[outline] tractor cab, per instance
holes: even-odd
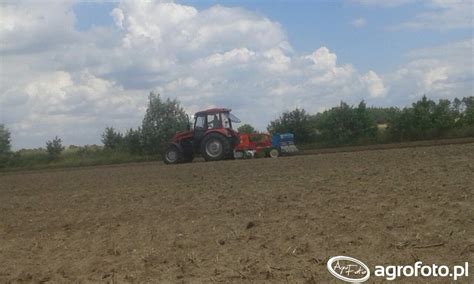
[[[219,108],[215,108],[202,111],[195,113],[194,129],[200,130],[217,129],[223,128],[226,129],[232,129],[232,122],[236,123],[240,123],[240,119],[230,113],[231,109]]]
[[[163,159],[165,163],[170,164],[185,162],[189,162],[193,160],[195,154],[201,154],[206,161],[212,161],[225,159],[233,157],[233,149],[239,142],[239,136],[237,131],[233,130],[233,123],[240,123],[239,119],[231,113],[231,109],[223,108],[214,108],[197,112],[194,116],[194,128],[184,132],[178,133],[174,136],[172,141],[163,154]]]

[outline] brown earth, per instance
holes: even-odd
[[[461,282],[473,281],[474,265],[474,144],[467,144],[288,157],[284,158],[228,161],[165,166],[161,162],[58,170],[5,173],[0,174],[0,282],[195,282],[300,282],[318,283],[336,280],[325,268],[328,257],[346,255],[360,259],[370,267],[383,264],[412,264],[419,259],[427,264],[460,265],[469,262],[471,275]],[[401,282],[451,282],[446,278],[408,278]],[[370,278],[378,283],[381,278]]]

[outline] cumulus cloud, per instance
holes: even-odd
[[[263,130],[268,122],[283,111],[299,107],[314,112],[336,105],[341,99],[353,104],[364,98],[373,103],[382,98],[392,98],[392,93],[399,94],[404,86],[413,93],[427,90],[444,94],[462,79],[455,67],[458,63],[467,68],[466,63],[445,59],[452,56],[452,46],[410,54],[409,62],[394,74],[378,74],[373,70],[361,73],[354,65],[339,62],[336,53],[327,46],[315,47],[313,51],[303,55],[294,51],[281,25],[263,16],[244,9],[215,6],[202,10],[176,3],[144,1],[119,2],[110,14],[116,25],[112,27],[95,27],[85,31],[74,30],[75,18],[72,8],[73,3],[23,3],[3,4],[0,31],[0,48],[2,56],[2,67],[0,71],[0,118],[12,131],[15,147],[42,146],[46,140],[57,135],[63,138],[67,144],[99,143],[100,134],[107,125],[114,126],[122,130],[140,125],[146,107],[148,91],[156,90],[166,97],[178,98],[189,113],[209,107],[220,106],[230,107],[247,122]],[[465,52],[471,41],[459,47]],[[48,35],[58,33],[53,42]],[[3,17],[7,10],[9,19]]]
[[[60,3],[52,3],[48,5],[47,11],[43,11],[45,5],[40,2],[2,2],[0,12],[0,51],[3,55],[13,53],[17,54],[24,53],[39,52],[53,48],[63,43],[74,41],[76,35],[73,28],[75,16],[70,7],[70,3],[64,1]]]
[[[256,53],[246,48],[238,48],[222,53],[216,53],[209,56],[205,58],[205,63],[217,66],[224,64],[236,64],[248,62]]]
[[[336,54],[330,52],[329,49],[325,47],[321,47],[313,52],[313,53],[304,57],[305,58],[311,60],[313,64],[311,67],[317,69],[321,69],[321,70],[334,68],[336,66],[336,62],[337,58]]]
[[[174,3],[160,3],[145,1],[128,1],[119,3],[119,7],[114,9],[113,14],[117,25],[125,30],[124,43],[125,47],[142,47],[146,44],[157,48],[159,53],[164,52],[174,53],[176,48],[180,48],[181,52],[202,54],[203,51],[225,51],[237,47],[246,47],[253,50],[268,49],[284,43],[286,37],[279,24],[240,8],[229,8],[217,5],[203,11],[199,11],[193,7]]]
[[[10,89],[0,96],[0,103],[2,107],[2,117],[13,132],[16,146],[41,146],[45,140],[57,135],[61,136],[69,144],[85,144],[97,140],[103,127],[118,124],[124,127],[131,127],[141,120],[141,114],[137,114],[138,110],[144,111],[143,106],[147,101],[143,98],[138,100],[134,91],[126,91],[115,83],[97,77],[85,71],[73,74],[63,71],[45,72],[34,78],[22,88]],[[23,97],[21,103],[8,103],[10,99],[19,96]],[[41,144],[37,144],[36,138],[41,138]]]
[[[474,60],[472,56],[472,51],[474,47],[474,39],[469,39],[432,48],[419,49],[408,54],[408,62],[392,73],[387,78],[390,83],[391,89],[391,96],[395,99],[402,100],[405,98],[415,99],[425,94],[432,98],[447,98],[470,96],[474,93],[474,71],[473,73]]]
[[[362,79],[364,83],[367,87],[369,91],[370,97],[374,98],[383,97],[387,94],[387,90],[385,86],[384,85],[383,81],[374,71],[370,70],[369,72],[362,77]]]

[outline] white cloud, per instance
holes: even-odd
[[[286,37],[279,24],[240,8],[229,8],[221,6],[215,6],[202,11],[197,11],[194,7],[172,3],[162,3],[139,1],[128,1],[120,3],[113,13],[115,17],[117,25],[125,30],[124,44],[128,47],[151,45],[158,49],[159,53],[173,53],[177,47],[185,52],[194,53],[199,53],[204,51],[219,52],[227,51],[237,47],[244,47],[254,50],[267,49],[284,43]]]
[[[169,91],[174,91],[178,90],[187,89],[191,90],[199,86],[200,82],[196,79],[192,77],[186,77],[182,78],[179,78],[170,82],[166,84],[164,90]]]
[[[425,94],[431,98],[449,98],[471,96],[474,92],[474,60],[472,56],[472,51],[474,48],[474,39],[462,41],[448,44],[436,47],[417,50],[409,53],[408,56],[409,61],[392,74],[389,74],[387,80],[391,88],[391,97],[398,100],[415,99]]]
[[[246,48],[238,48],[222,53],[216,53],[209,56],[205,59],[206,63],[211,64],[218,66],[224,64],[236,64],[248,62],[254,55],[255,57],[255,52],[251,51]]]
[[[455,29],[472,29],[474,26],[474,11],[474,1],[458,0],[431,0],[428,4],[427,10],[417,15],[412,19],[402,23],[394,27],[400,29],[415,29],[413,30],[428,29],[446,30]]]
[[[312,64],[307,68],[311,71],[306,73],[309,75],[309,83],[312,85],[325,88],[330,87],[339,87],[352,86],[351,90],[355,92],[359,87],[354,81],[360,76],[351,65],[337,66],[337,55],[331,52],[325,47],[321,47],[309,55],[302,57],[307,60],[309,60]]]
[[[359,28],[364,27],[367,23],[366,19],[364,18],[358,18],[354,20],[351,22],[351,26],[352,25],[355,27]]]
[[[75,19],[74,14],[70,8],[70,3],[65,2],[56,2],[48,4],[47,11],[42,2],[9,2],[1,3],[0,16],[0,52],[3,54],[16,53],[27,53],[43,51],[68,42],[74,41],[75,33],[73,27]]]
[[[269,69],[267,70],[281,72],[288,71],[290,63],[291,63],[291,58],[285,55],[281,48],[276,47],[265,51],[263,53],[263,57],[265,58],[265,62],[264,65]]]
[[[121,28],[123,29],[124,15],[122,10],[117,8],[114,8],[110,14],[113,18],[116,25]]]
[[[21,104],[8,105],[1,113],[12,120],[8,125],[11,129],[16,140],[15,145],[19,147],[32,145],[41,146],[37,141],[27,141],[39,135],[43,141],[57,135],[63,137],[67,143],[74,144],[79,143],[84,144],[98,139],[92,140],[88,138],[92,135],[99,135],[104,126],[119,124],[123,127],[131,127],[140,121],[141,117],[137,112],[147,102],[144,96],[137,100],[137,92],[124,90],[113,82],[96,77],[86,71],[74,74],[62,71],[44,73],[30,81],[21,91],[17,89],[13,93],[8,91],[0,97],[0,104],[4,106],[4,101],[19,93],[25,96]]]
[[[323,69],[333,68],[336,66],[336,62],[337,58],[336,54],[332,53],[325,47],[321,47],[313,52],[313,53],[304,57],[305,58],[311,60],[313,63],[312,68],[325,70]]]
[[[387,89],[386,89],[382,80],[374,71],[370,70],[367,74],[362,77],[363,82],[365,83],[369,91],[370,97],[374,98],[383,97],[387,94]]]

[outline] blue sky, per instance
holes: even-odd
[[[100,134],[106,126],[113,126],[120,130],[139,126],[146,108],[148,92],[154,91],[166,98],[178,99],[188,113],[215,106],[230,107],[243,121],[264,130],[269,122],[281,113],[299,107],[313,113],[335,106],[342,100],[356,105],[361,99],[374,106],[407,106],[424,94],[434,99],[468,96],[474,94],[473,47],[473,2],[461,0],[396,0],[246,1],[124,1],[115,2],[47,1],[4,1],[0,3],[0,121],[12,131],[14,148],[43,146],[45,141],[57,135],[68,144],[82,145],[100,143]]]

